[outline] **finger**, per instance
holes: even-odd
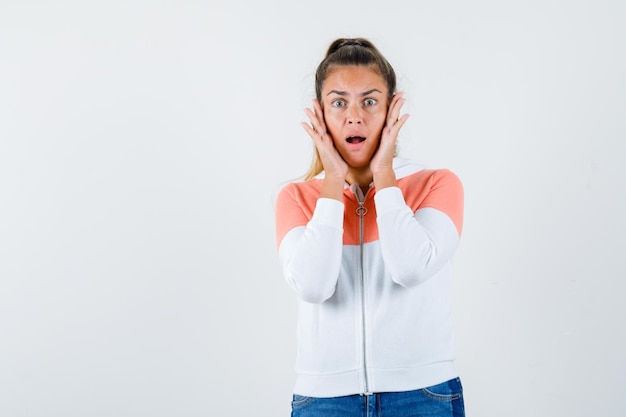
[[[389,134],[395,137],[397,137],[401,128],[402,128],[410,116],[409,114],[404,114],[399,118],[394,121],[391,126],[388,126],[389,130]]]
[[[312,139],[315,141],[317,138],[318,140],[318,136],[314,129],[309,124],[305,122],[301,122],[301,125]]]
[[[405,114],[401,117],[400,117],[394,126],[394,129],[396,130],[396,134],[400,130],[410,116],[409,114]]]
[[[407,100],[403,98],[402,93],[397,93],[393,98],[389,109],[387,123],[389,126],[393,126],[399,118],[400,110],[401,112],[402,107]]]
[[[405,98],[402,92],[398,92],[393,96],[389,106],[389,111],[391,112],[397,105],[398,101],[399,101]]]
[[[315,112],[315,114],[322,130],[319,132],[326,132],[326,128],[325,123],[323,111],[321,107],[321,105],[317,99],[313,99],[313,105]]]
[[[315,136],[319,138],[323,137],[325,131],[325,127],[321,125],[319,120],[316,116],[312,109],[306,108],[305,112],[308,117],[310,121],[310,125],[308,124],[311,130],[307,129],[307,131],[311,136]]]
[[[314,101],[313,109],[305,108],[305,112],[309,119],[311,124],[312,128],[321,135],[326,134],[326,129],[321,110],[319,106]]]
[[[300,123],[301,125],[306,131],[312,139],[315,139],[315,136],[318,136],[316,132],[316,120],[311,109],[305,108],[305,113],[309,119],[309,123],[308,123],[304,121]]]

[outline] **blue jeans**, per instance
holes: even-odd
[[[341,397],[327,398],[306,397],[294,394],[292,404],[292,417],[465,417],[462,387],[459,377],[443,383],[415,391],[382,393],[367,395],[353,395]]]

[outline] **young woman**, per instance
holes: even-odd
[[[288,184],[279,193],[276,206],[276,223],[279,258],[287,281],[298,297],[298,345],[292,417],[323,416],[464,416],[462,388],[454,363],[455,356],[450,311],[451,260],[460,239],[463,214],[463,187],[457,176],[447,169],[425,169],[395,155],[398,133],[409,116],[400,114],[405,98],[397,92],[394,70],[373,44],[364,38],[334,40],[316,71],[316,99],[306,113],[310,122],[302,124],[317,149],[305,181]]]

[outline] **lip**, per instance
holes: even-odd
[[[358,152],[365,147],[368,141],[366,136],[356,135],[346,137],[344,144],[345,149],[351,152]],[[352,138],[360,138],[360,140],[355,140]]]
[[[346,138],[346,142],[349,144],[355,145],[360,144],[366,141],[367,140],[366,137],[359,135],[351,135],[353,136],[349,136]]]
[[[353,145],[360,144],[366,141],[367,139],[366,133],[359,129],[353,129],[345,131],[345,143]]]

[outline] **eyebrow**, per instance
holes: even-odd
[[[347,92],[343,91],[336,90],[332,90],[326,95],[328,96],[334,93],[335,94],[342,96],[348,95],[347,94]],[[366,96],[371,94],[374,92],[382,93],[381,91],[375,88],[374,89],[368,90],[362,93],[361,92],[361,96]]]

